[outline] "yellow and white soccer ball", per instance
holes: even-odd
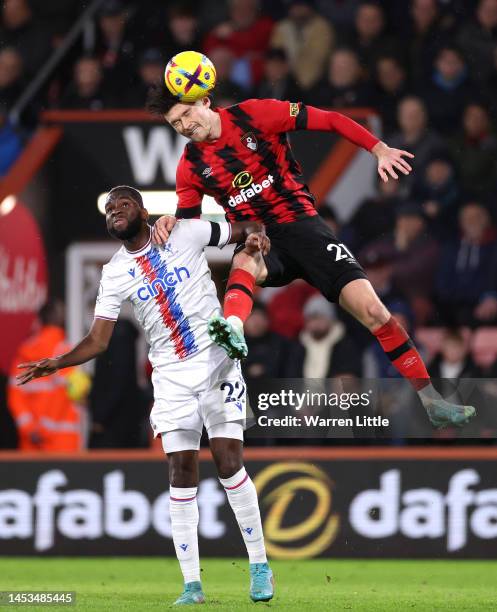
[[[182,102],[193,102],[209,94],[215,86],[216,80],[216,71],[214,66],[207,56],[197,51],[184,51],[174,56],[168,63],[165,70],[165,83],[170,92]]]

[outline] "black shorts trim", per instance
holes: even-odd
[[[365,272],[361,269],[352,269],[343,274],[335,280],[332,293],[324,296],[330,301],[337,303],[339,302],[339,297],[342,290],[346,285],[355,280],[359,279],[363,279],[368,280]]]

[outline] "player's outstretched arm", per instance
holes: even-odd
[[[46,358],[41,360],[19,364],[18,367],[24,371],[16,377],[18,386],[24,384],[35,378],[48,376],[63,368],[79,365],[92,359],[102,352],[105,351],[109,343],[115,325],[115,321],[96,318],[93,323],[89,332],[73,349],[66,353],[54,358]]]
[[[412,171],[412,167],[403,157],[414,158],[414,154],[403,150],[392,148],[380,140],[365,128],[350,118],[336,111],[327,111],[306,105],[304,113],[305,119],[300,120],[304,129],[313,130],[334,131],[353,143],[369,151],[378,158],[378,174],[385,183],[391,177],[398,180],[397,170],[407,175]],[[300,128],[298,119],[295,127]]]
[[[268,255],[270,248],[270,241],[266,234],[264,225],[250,221],[245,222],[236,222],[231,224],[231,237],[228,243],[236,243],[245,242],[246,248],[250,255],[260,251],[264,255]]]

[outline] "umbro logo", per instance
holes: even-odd
[[[182,544],[178,546],[184,551],[186,551],[188,547],[188,545],[186,544]]]
[[[207,167],[203,170],[202,174],[205,178],[209,178],[213,173],[213,171],[211,167]]]
[[[131,277],[135,278],[135,268],[130,268],[128,271],[128,275],[129,273]]]

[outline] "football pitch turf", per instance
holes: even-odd
[[[265,609],[305,611],[312,610],[387,612],[410,610],[423,612],[435,610],[467,610],[476,611],[497,610],[497,561],[391,560],[335,560],[275,561],[271,563],[276,579],[276,596],[270,603],[252,604],[248,597],[248,565],[246,559],[205,559],[202,563],[202,578],[207,601],[201,610],[242,610]],[[63,609],[129,611],[138,612],[168,608],[179,594],[182,584],[176,560],[155,558],[12,558],[0,557],[0,591],[76,591],[76,606],[22,606],[30,610]],[[0,606],[0,610],[9,610],[12,606]]]

